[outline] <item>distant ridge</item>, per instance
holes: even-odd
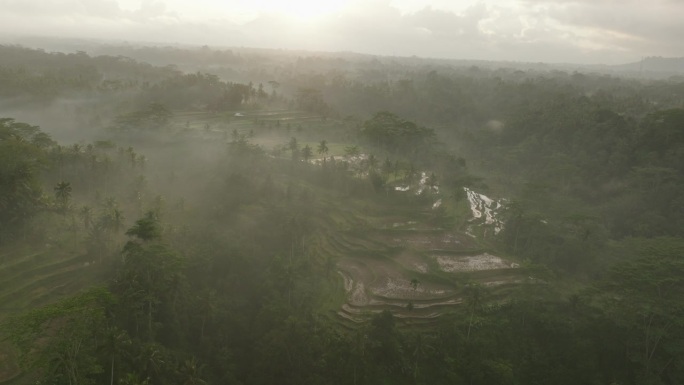
[[[684,73],[684,57],[675,58],[655,57],[645,57],[642,61],[620,65],[613,66],[614,69],[639,72],[655,72],[676,74],[680,74]]]

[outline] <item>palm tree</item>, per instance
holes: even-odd
[[[110,222],[112,230],[116,233],[117,233],[122,229],[125,218],[122,211],[117,208],[110,213],[111,222]]]
[[[307,144],[302,150],[302,156],[305,162],[308,162],[312,155],[312,151],[311,147]]]
[[[411,184],[414,182],[418,172],[413,163],[412,162],[406,170],[405,169],[406,174],[405,179],[407,183]]]
[[[216,290],[211,290],[205,295],[197,297],[198,301],[201,321],[200,332],[200,341],[204,341],[204,337],[207,320],[211,319],[216,309]]]
[[[288,149],[293,152],[295,152],[297,151],[299,147],[297,139],[294,137],[292,137],[288,143]]]
[[[299,145],[296,138],[292,137],[289,142],[287,146],[288,148],[291,152],[291,157],[293,161],[297,161],[299,159],[300,153],[299,149]]]
[[[393,169],[393,164],[389,158],[386,158],[382,166],[382,172],[385,178],[387,179],[391,173]]]
[[[319,144],[317,150],[318,154],[326,154],[328,153],[329,149],[327,145],[327,141],[326,140],[322,140]]]
[[[466,285],[465,290],[467,297],[466,301],[470,310],[470,316],[467,334],[466,339],[469,339],[470,334],[473,322],[474,315],[477,309],[481,307],[486,293],[484,287],[478,283],[472,282]]]
[[[55,193],[56,198],[60,203],[62,210],[66,210],[69,201],[71,197],[72,188],[69,182],[62,181],[56,185],[53,189]]]
[[[104,344],[100,348],[105,355],[110,359],[110,385],[114,385],[115,369],[115,363],[124,353],[126,347],[131,345],[132,343],[126,332],[115,327],[109,327],[105,332]]]
[[[526,215],[525,209],[521,203],[517,201],[511,201],[506,204],[504,215],[506,223],[506,233],[510,233],[513,228],[513,240],[512,251],[515,255],[518,249],[518,243],[520,235],[520,231],[524,224]]]
[[[88,252],[99,256],[99,260],[102,261],[102,254],[106,252],[108,248],[108,238],[106,233],[107,231],[105,224],[101,221],[91,227],[86,240]]]
[[[193,357],[189,360],[185,360],[179,371],[183,385],[205,385],[207,381],[205,381],[200,378],[202,370],[204,369],[204,365],[198,363],[195,357]]]
[[[141,169],[145,169],[146,164],[147,162],[147,158],[143,155],[139,155],[137,158],[137,162]]]
[[[63,176],[63,160],[64,156],[63,151],[63,147],[61,146],[56,146],[53,151],[56,154],[58,167],[59,169],[59,177],[62,178]]]
[[[71,151],[75,154],[79,154],[83,148],[83,146],[79,144],[74,144],[73,146],[72,144]]]
[[[147,343],[141,347],[141,349],[136,360],[140,367],[146,375],[146,383],[149,383],[149,380],[159,376],[163,371],[165,363],[162,350],[161,352],[158,345],[153,343]]]
[[[128,154],[130,162],[132,167],[135,167],[136,163],[137,155],[134,150],[133,147],[128,147],[126,151],[127,155]]]
[[[295,148],[291,153],[291,158],[293,162],[295,162],[299,160],[300,154],[300,150],[297,148]]]
[[[414,348],[413,351],[414,367],[413,369],[414,383],[418,383],[419,366],[419,362],[423,360],[428,353],[428,350],[432,350],[428,343],[430,341],[425,341],[423,334],[418,332],[414,334],[414,338],[413,344]]]
[[[371,153],[368,157],[367,162],[369,170],[370,171],[375,171],[378,165],[378,159],[372,154]]]
[[[92,225],[92,219],[93,211],[92,207],[86,205],[82,207],[80,211],[80,215],[83,221],[84,229],[89,230]]]
[[[111,233],[118,234],[121,230],[124,224],[125,216],[124,218],[123,212],[114,205],[114,207],[103,210],[101,215],[96,226],[94,226],[104,234]]]
[[[144,217],[136,221],[135,225],[126,231],[126,235],[135,237],[141,240],[146,241],[157,239],[161,237],[161,229],[158,221],[153,211],[149,211]]]

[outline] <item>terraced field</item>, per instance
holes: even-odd
[[[340,208],[337,200],[328,202],[335,214],[322,219],[321,233],[312,242],[314,251],[328,260],[334,262],[338,287],[330,315],[343,326],[352,328],[366,321],[374,314],[387,310],[408,324],[431,324],[466,301],[465,288],[474,282],[488,288],[495,299],[505,298],[506,292],[525,278],[515,262],[494,254],[478,243],[472,230],[478,224],[472,221],[465,234],[435,226],[430,219],[443,203],[438,188],[426,186],[427,174],[423,173],[417,186],[396,186],[396,194],[415,195],[425,193],[431,198],[422,204],[398,205],[369,205],[368,201],[348,210]],[[11,315],[52,302],[98,283],[105,269],[99,262],[85,259],[81,252],[65,247],[44,245],[32,247],[0,249],[0,322]],[[342,123],[288,110],[215,114],[204,112],[175,113],[173,125],[185,136],[196,136],[202,140],[230,139],[234,131],[268,150],[282,146],[293,136],[304,137],[300,145],[308,144],[313,148],[318,140],[326,139],[330,148],[329,155],[349,162],[349,157],[343,157],[345,142],[332,140]],[[467,191],[475,222],[481,220],[499,229],[504,225],[493,217],[501,205],[471,191]],[[11,352],[0,343],[0,384],[19,373]],[[321,201],[330,198],[321,193]],[[359,162],[365,155],[358,156]]]
[[[493,254],[484,248],[471,236],[429,225],[426,219],[435,205],[427,204],[411,210],[401,209],[400,213],[387,206],[384,213],[380,210],[368,218],[365,231],[342,232],[329,235],[329,246],[325,251],[336,256],[338,274],[343,283],[345,294],[345,301],[336,312],[337,317],[348,327],[365,322],[374,314],[388,310],[408,324],[429,324],[435,322],[439,317],[452,311],[466,300],[465,288],[475,283],[487,288],[494,300],[505,299],[506,292],[525,278],[517,263]]]
[[[174,112],[172,127],[185,135],[193,135],[204,138],[231,140],[234,132],[247,138],[251,143],[259,145],[268,150],[284,145],[292,137],[298,137],[301,146],[308,144],[314,149],[319,140],[326,139],[329,143],[329,156],[343,154],[344,145],[340,143],[334,143],[333,137],[340,134],[340,128],[345,124],[337,120],[327,119],[317,115],[301,111],[283,109],[275,110],[236,111],[219,113],[199,112]],[[311,141],[307,142],[308,137]]]
[[[42,247],[18,247],[3,249],[0,253],[0,323],[10,316],[35,307],[53,302],[82,289],[96,284],[101,272],[98,264],[83,258],[79,253],[48,246]],[[10,350],[0,342],[0,384],[16,376],[20,373]]]

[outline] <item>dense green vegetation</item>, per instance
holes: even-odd
[[[0,348],[0,379],[11,383],[98,384],[681,384],[684,378],[684,84],[548,70],[488,69],[372,59],[291,58],[281,52],[265,58],[225,51],[143,51],[159,62],[176,58],[187,73],[171,67],[157,67],[123,57],[52,53],[0,46],[0,105],[30,113],[70,98],[84,104],[64,114],[76,114],[74,145],[55,141],[60,131],[7,117],[0,118],[0,317],[4,341]],[[453,297],[436,304],[415,296],[365,311],[354,308],[341,317],[348,277],[341,273],[343,264],[368,267],[369,283],[391,274],[410,278],[410,294],[438,286],[451,288]],[[438,270],[411,271],[396,260],[436,262],[427,254],[438,253],[492,252],[515,261],[516,269],[450,274]],[[503,228],[475,227],[464,186],[503,200]],[[197,71],[194,63],[216,68],[221,77]],[[440,309],[434,318],[424,310],[429,304]],[[448,249],[451,234],[459,248]]]

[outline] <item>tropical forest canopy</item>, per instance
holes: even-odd
[[[684,83],[681,79],[653,80],[547,66],[463,63],[431,60],[257,50],[225,50],[140,47],[123,55],[114,47],[101,47],[108,54],[53,53],[16,46],[0,46],[0,323],[0,381],[17,384],[473,384],[684,384]]]

